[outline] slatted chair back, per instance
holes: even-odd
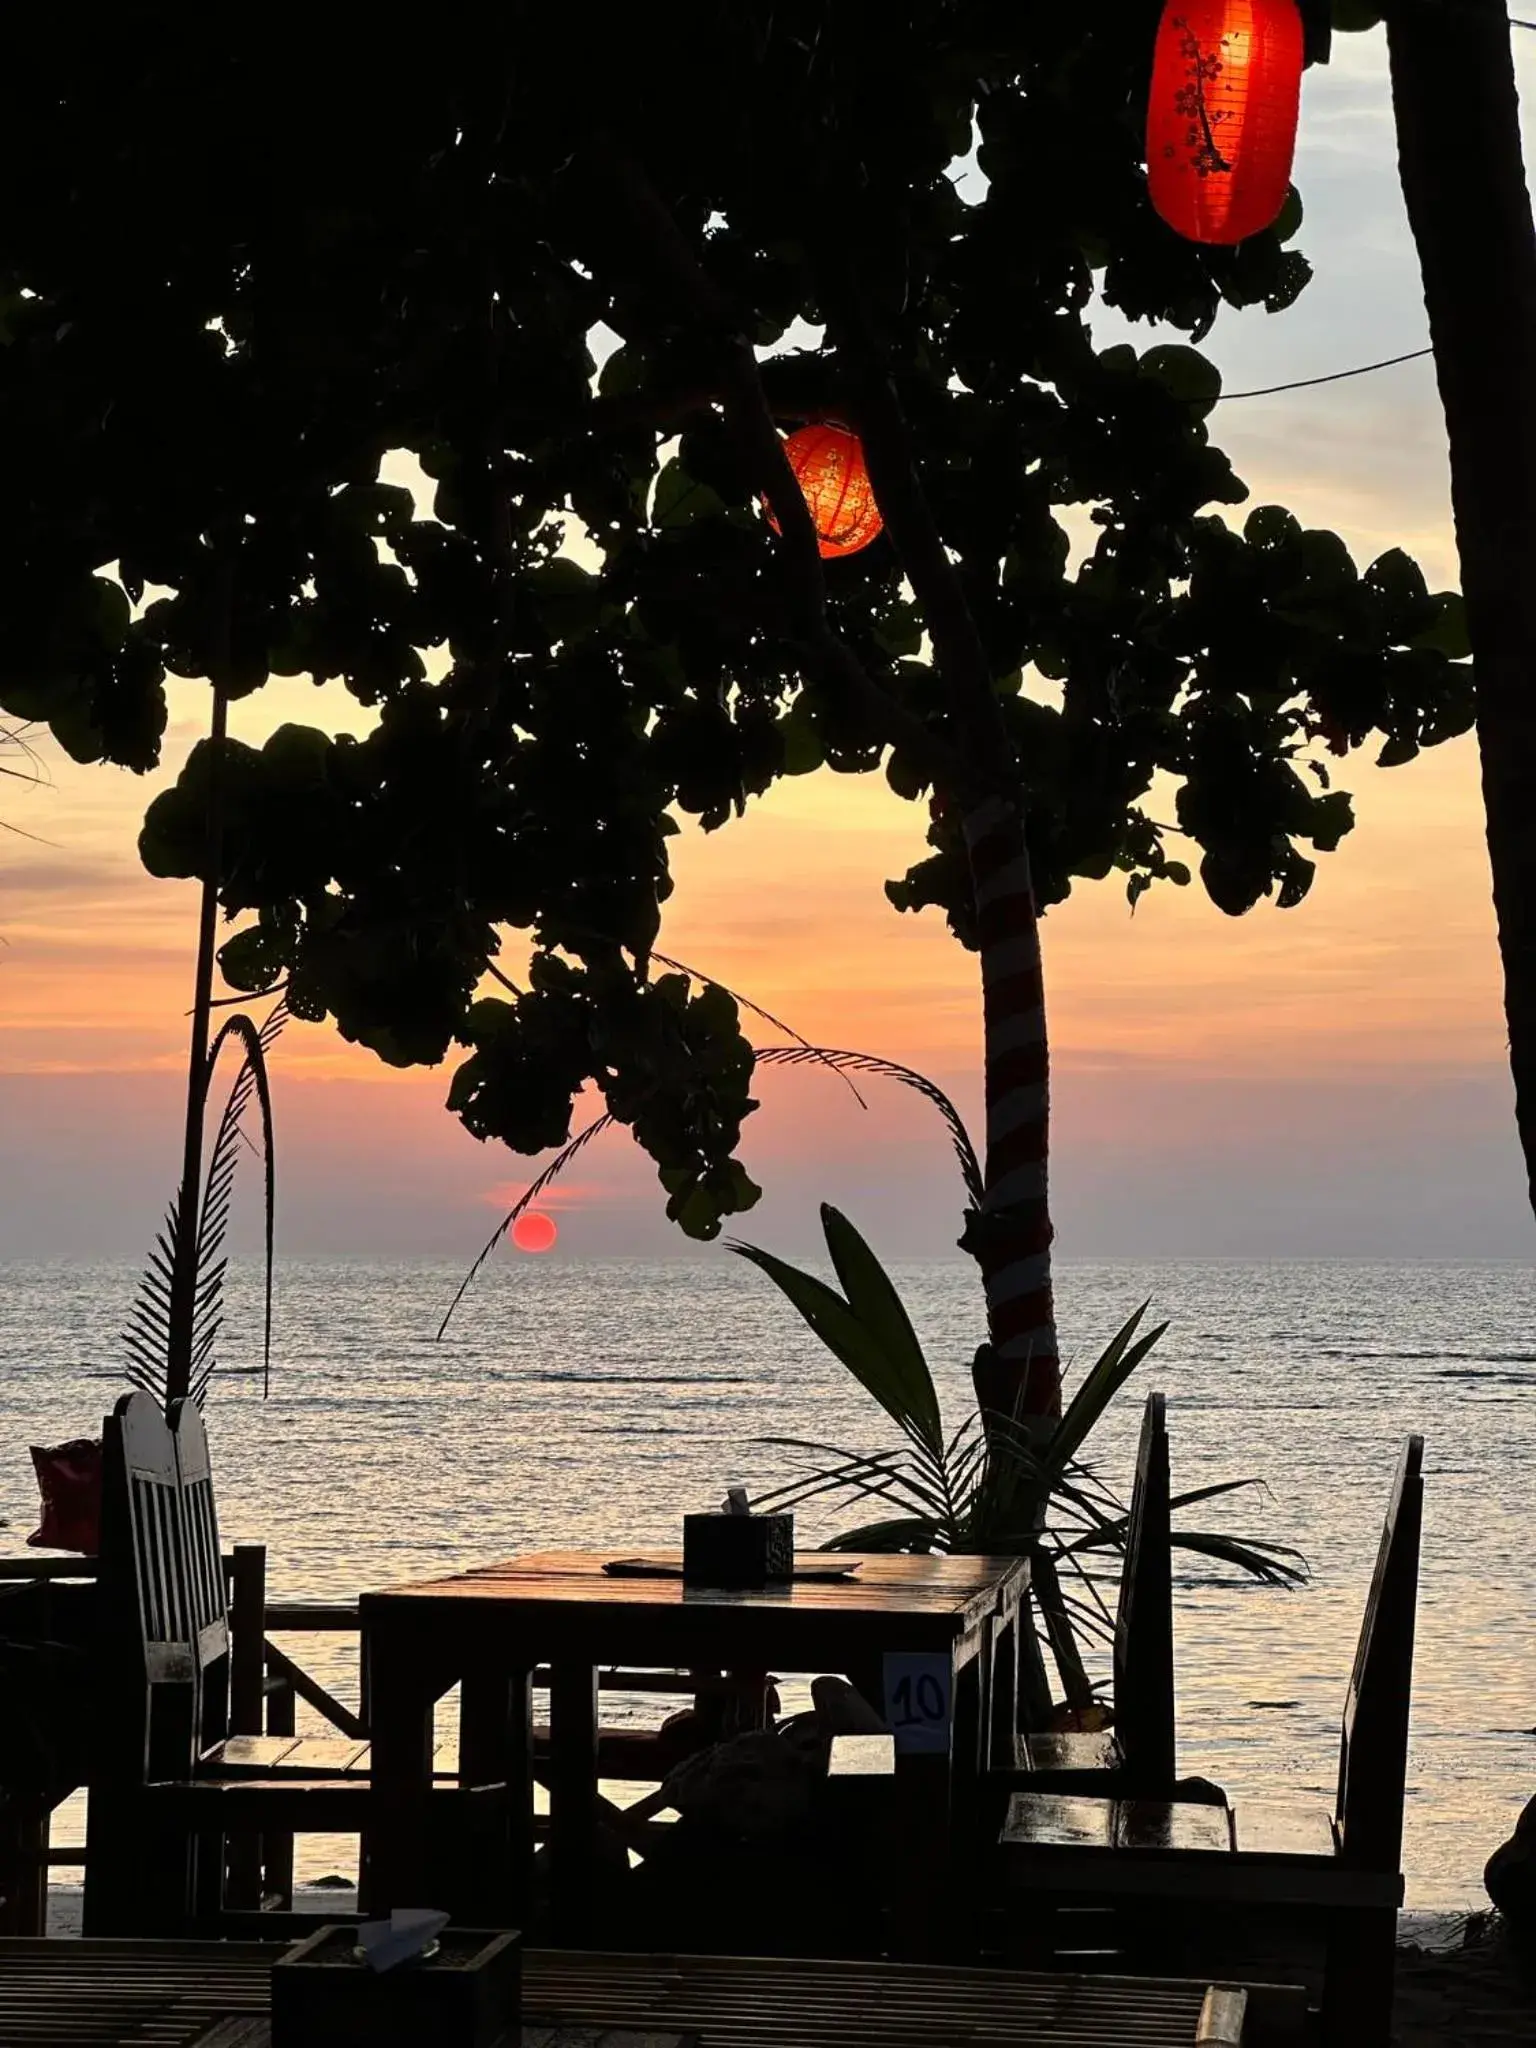
[[[1415,1434],[1407,1437],[1393,1483],[1344,1710],[1335,1818],[1341,1858],[1357,1867],[1394,1872],[1400,1868],[1423,1496],[1423,1437]]]
[[[196,1734],[198,1684],[175,1441],[157,1402],[141,1391],[123,1396],[103,1425],[103,1489],[99,1597],[104,1660],[103,1765],[118,1782],[184,1775],[191,1763]]]
[[[1127,1782],[1166,1791],[1175,1778],[1175,1690],[1172,1629],[1170,1474],[1165,1395],[1153,1391],[1145,1404],[1129,1518],[1114,1643],[1115,1724]]]
[[[200,1746],[205,1748],[227,1736],[230,1680],[230,1638],[226,1585],[223,1570],[208,1442],[201,1411],[193,1400],[184,1399],[171,1404],[170,1433],[174,1442],[180,1495],[191,1639],[198,1677]]]

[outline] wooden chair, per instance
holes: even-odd
[[[1030,1775],[1005,1774],[1012,1789],[1106,1794],[1137,1791],[1169,1796],[1175,1783],[1175,1694],[1172,1604],[1170,1474],[1165,1395],[1152,1391],[1145,1404],[1129,1516],[1115,1630],[1113,1661],[1113,1728],[1095,1732],[1035,1732],[1020,1738],[1020,1761]]]
[[[1404,1892],[1400,1865],[1422,1505],[1422,1437],[1408,1437],[1394,1480],[1344,1708],[1336,1801],[1332,1815],[1241,1802],[1232,1810],[1142,1798],[1107,1798],[1026,1792],[1011,1797],[1000,1841],[1001,1879],[1010,1889],[1042,1899],[1134,1900],[1299,1910],[1322,1918],[1328,1947],[1323,2015],[1325,2040],[1342,2048],[1386,2048],[1390,2035],[1396,1916]]]
[[[89,1649],[94,1636],[93,1588],[63,1585],[45,1577],[28,1583],[0,1583],[0,1935],[40,1935],[45,1931],[51,1820],[54,1810],[75,1790],[84,1775],[92,1669]]]
[[[167,1422],[148,1395],[126,1395],[105,1423],[101,1575],[102,1709],[90,1784],[84,1925],[90,1934],[149,1935],[246,1922],[225,1909],[227,1842],[264,1834],[366,1833],[373,1807],[366,1743],[348,1738],[228,1735],[230,1638],[207,1439],[196,1405],[180,1402]],[[483,1823],[491,1850],[505,1802],[499,1787],[434,1792],[424,1862],[439,1849],[444,1866],[460,1864],[457,1851],[473,1822]]]

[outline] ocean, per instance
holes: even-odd
[[[1409,1429],[1426,1436],[1426,1504],[1405,1854],[1409,1906],[1447,1912],[1481,1903],[1480,1867],[1536,1790],[1536,1271],[1512,1264],[1066,1262],[1057,1283],[1064,1347],[1081,1369],[1141,1301],[1171,1326],[1087,1450],[1101,1477],[1127,1492],[1143,1395],[1167,1392],[1175,1492],[1235,1477],[1258,1484],[1185,1518],[1299,1546],[1311,1569],[1301,1589],[1262,1588],[1190,1554],[1175,1559],[1180,1765],[1244,1795],[1331,1803],[1343,1699],[1395,1459]],[[441,1344],[434,1332],[463,1269],[444,1263],[288,1260],[278,1273],[273,1391],[239,1370],[215,1383],[207,1408],[224,1542],[264,1540],[274,1597],[335,1598],[536,1548],[676,1543],[683,1511],[715,1505],[733,1480],[759,1492],[795,1468],[765,1437],[811,1437],[863,1450],[887,1444],[890,1426],[761,1276],[722,1250],[660,1262],[501,1257],[480,1277]],[[0,1547],[17,1555],[36,1517],[28,1447],[94,1431],[115,1394],[116,1339],[136,1284],[131,1264],[0,1264]],[[964,1414],[979,1312],[975,1269],[958,1260],[893,1264],[956,1425]],[[244,1264],[232,1271],[224,1365],[247,1368],[258,1359],[258,1274]],[[356,1641],[307,1637],[286,1644],[343,1698],[356,1699]],[[300,1875],[349,1869],[347,1846],[321,1842],[302,1849]],[[797,1528],[806,1543],[849,1523],[832,1512]],[[55,1839],[78,1839],[79,1814],[64,1810]]]

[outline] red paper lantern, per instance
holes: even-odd
[[[1183,237],[1205,244],[1235,244],[1273,224],[1286,201],[1293,161],[1305,49],[1303,19],[1295,0],[1167,0],[1158,33],[1149,102],[1146,150],[1150,198],[1158,214]]]
[[[869,479],[859,439],[852,431],[830,422],[805,426],[786,438],[785,453],[807,503],[818,537],[819,554],[825,559],[855,553],[874,541],[884,525]],[[769,523],[777,533],[778,524],[769,508]]]

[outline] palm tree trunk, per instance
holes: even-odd
[[[1386,16],[1401,183],[1417,248],[1449,443],[1453,511],[1474,661],[1478,741],[1518,1125],[1533,1209],[1536,1205],[1536,381],[1536,241],[1522,155],[1518,99],[1505,0],[1396,0]]]

